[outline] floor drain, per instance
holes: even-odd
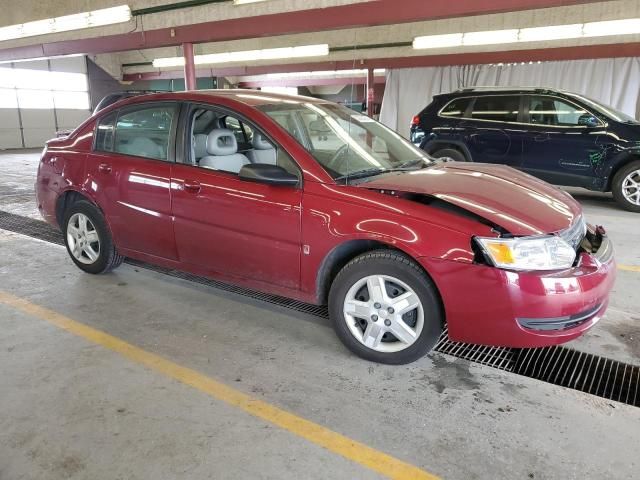
[[[542,381],[631,405],[640,407],[640,367],[560,346],[532,349],[520,349],[467,344],[449,340],[445,331],[436,346],[436,351],[473,362]],[[255,291],[183,272],[164,268],[127,258],[126,263],[174,277],[197,283],[326,319],[328,315],[326,307],[314,305],[278,296]],[[0,229],[11,231],[56,244],[64,244],[61,233],[43,221],[0,211]]]

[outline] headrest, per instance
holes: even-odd
[[[258,132],[254,132],[252,142],[252,146],[257,150],[267,150],[275,148],[262,134]]]
[[[222,156],[231,155],[237,153],[237,142],[233,133],[227,129],[213,129],[208,135],[206,148],[209,155]]]
[[[194,154],[197,159],[201,158],[207,155],[207,140],[208,136],[205,134],[195,134],[193,140],[194,150]]]

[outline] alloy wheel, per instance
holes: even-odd
[[[100,252],[100,239],[95,226],[88,217],[82,213],[75,213],[69,219],[67,226],[67,242],[69,250],[75,259],[84,264],[88,265],[92,264],[99,258]]]
[[[358,281],[350,288],[345,297],[343,310],[345,322],[354,338],[367,347],[379,352],[387,353],[401,351],[413,345],[419,337],[424,325],[424,310],[419,296],[405,283],[396,278],[385,275],[372,275],[363,278]]]
[[[640,170],[636,170],[629,173],[624,179],[622,183],[622,193],[625,199],[631,204],[640,206]]]

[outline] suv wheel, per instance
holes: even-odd
[[[435,285],[422,269],[413,261],[401,253],[388,250],[378,250],[360,255],[347,264],[337,275],[331,287],[329,298],[329,311],[336,333],[347,348],[360,357],[374,362],[390,364],[406,364],[421,358],[435,346],[442,332],[444,317]]]
[[[468,161],[464,154],[456,149],[450,148],[443,148],[445,149],[438,150],[431,154],[431,156],[438,159],[441,158],[449,158],[454,161],[461,162],[466,162]]]
[[[615,199],[621,207],[627,210],[640,213],[640,161],[634,161],[617,172],[613,179],[612,188],[612,192]]]
[[[76,265],[85,272],[94,274],[105,273],[114,269],[124,261],[124,257],[118,254],[116,250],[106,222],[100,210],[93,204],[85,200],[81,200],[72,204],[65,213],[64,228],[64,238],[68,253]]]

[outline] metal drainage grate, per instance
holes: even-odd
[[[436,346],[435,351],[480,364],[554,384],[634,406],[640,407],[640,366],[632,365],[560,346],[532,349],[520,349],[467,344],[449,340],[445,329]],[[125,259],[128,264],[247,297],[326,319],[328,315],[326,306],[318,306],[278,296],[255,291],[196,275],[157,266],[131,259]],[[54,228],[42,221],[0,211],[0,228],[56,244],[63,244],[62,234]]]

